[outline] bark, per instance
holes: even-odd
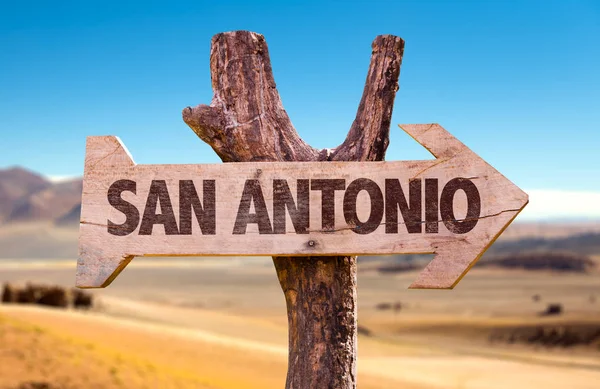
[[[397,88],[404,43],[401,38],[389,35],[377,36],[373,43],[371,61],[363,94],[353,123],[345,141],[333,151],[314,149],[304,142],[297,133],[284,109],[274,81],[267,45],[262,35],[246,31],[237,31],[214,35],[211,46],[210,67],[214,94],[211,104],[184,108],[183,119],[202,140],[209,144],[224,162],[277,161],[372,161],[383,160],[389,140],[389,131],[394,99]],[[275,268],[286,299],[289,327],[289,347],[287,389],[319,388],[356,388],[356,336],[357,332],[356,257],[326,256],[322,257],[273,257]]]

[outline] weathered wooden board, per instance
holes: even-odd
[[[278,162],[184,165],[136,165],[120,140],[113,136],[89,137],[87,142],[82,203],[77,280],[78,287],[103,287],[108,285],[134,256],[261,255],[331,255],[421,253],[437,253],[434,259],[423,271],[410,288],[452,288],[524,207],[528,200],[527,195],[437,124],[400,126],[435,156],[434,160],[381,162]]]

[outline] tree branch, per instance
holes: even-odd
[[[319,151],[311,147],[302,140],[297,133],[284,109],[273,77],[267,44],[261,34],[245,31],[216,34],[212,40],[210,59],[211,78],[214,95],[210,106],[201,105],[183,110],[183,119],[201,139],[210,144],[224,162],[255,161],[318,161]]]
[[[398,80],[404,44],[401,38],[390,36],[379,36],[374,40],[370,67],[357,115],[345,141],[332,153],[312,148],[299,137],[284,109],[273,78],[267,46],[262,35],[245,31],[216,34],[212,41],[210,60],[211,77],[214,94],[211,104],[183,109],[183,119],[201,139],[210,145],[224,162],[261,161],[322,161],[326,160],[365,161],[383,160],[389,140],[389,129],[395,94],[398,88]],[[350,389],[356,387],[356,338],[357,334],[356,257],[332,256],[328,257],[273,257],[278,278],[286,299],[289,328],[289,364],[286,389],[329,388]]]
[[[404,42],[401,38],[390,35],[382,35],[376,37],[372,44],[372,56],[362,97],[357,112],[356,117],[345,140],[332,154],[330,159],[336,161],[379,161],[384,160],[385,152],[389,143],[389,131],[395,96],[398,89],[398,82],[404,47]]]

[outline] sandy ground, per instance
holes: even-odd
[[[130,387],[167,388],[284,388],[287,350],[287,325],[284,300],[269,259],[240,259],[211,259],[201,262],[179,262],[136,259],[109,288],[93,291],[101,305],[98,311],[84,313],[32,307],[0,306],[0,325],[4,334],[11,334],[12,343],[1,339],[0,388],[28,379],[46,379],[72,385],[90,376],[104,388]],[[589,296],[600,295],[598,275],[565,275],[473,269],[454,291],[418,291],[406,289],[416,274],[382,275],[369,271],[359,272],[359,324],[372,332],[372,336],[359,336],[359,388],[597,388],[600,381],[600,352],[583,348],[552,350],[515,345],[491,345],[487,339],[488,330],[507,325],[537,324],[551,321],[600,323],[600,302],[592,303]],[[0,266],[0,281],[34,281],[72,285],[74,274],[72,261],[56,264],[31,264],[27,266]],[[537,315],[549,302],[562,303],[566,313],[559,318],[541,318]],[[382,302],[402,302],[401,312],[381,311],[375,307]],[[55,367],[40,375],[26,366],[36,366],[40,359]],[[36,341],[36,355],[17,356],[15,349],[29,350]],[[532,294],[540,294],[541,301],[533,302]]]
[[[51,363],[39,371],[32,367],[24,370],[21,365],[35,365],[35,359],[27,351],[16,361],[3,361],[4,371],[0,370],[0,384],[9,385],[16,380],[31,380],[57,382],[61,384],[83,384],[90,375],[99,380],[98,387],[142,387],[161,388],[165,387],[186,388],[280,388],[284,386],[285,379],[287,348],[273,339],[262,341],[252,336],[241,337],[238,333],[222,326],[220,332],[215,332],[106,316],[102,314],[70,312],[32,307],[3,306],[0,310],[0,318],[18,328],[30,329],[32,341],[27,337],[20,344],[3,342],[2,349],[7,356],[19,345],[26,350],[30,350],[32,344],[51,344],[42,350],[53,356],[41,359]],[[365,371],[360,373],[361,388],[393,388],[398,386],[398,378],[381,376],[378,372]],[[77,355],[80,363],[73,366],[66,356]],[[426,388],[416,383],[406,382],[407,388]],[[51,343],[63,345],[58,350]],[[72,345],[83,345],[83,351]],[[56,371],[60,364],[65,371]]]

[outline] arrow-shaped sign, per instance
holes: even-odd
[[[187,165],[136,165],[123,144],[114,136],[89,137],[87,141],[83,189],[77,279],[78,287],[106,287],[135,256],[267,255],[294,256],[435,253],[435,257],[412,284],[410,288],[453,288],[470,268],[526,205],[528,196],[440,126],[436,124],[400,126],[435,156],[435,160],[379,162],[271,162]]]

